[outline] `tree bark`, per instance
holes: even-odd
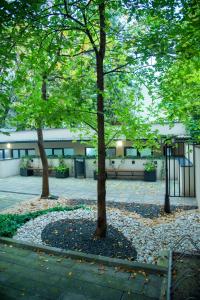
[[[97,207],[98,211],[97,222],[97,227],[94,235],[98,238],[106,237],[107,226],[106,215],[106,184],[105,161],[106,157],[105,152],[104,115],[104,62],[106,42],[105,23],[105,4],[103,0],[99,6],[100,30],[100,45],[99,50],[96,54],[96,63],[97,85],[97,117],[98,139],[98,173],[97,194],[98,198],[97,199]]]
[[[37,129],[38,145],[40,156],[42,164],[43,171],[42,176],[42,191],[41,198],[48,198],[50,194],[49,189],[49,185],[48,166],[48,162],[46,154],[44,147],[44,143],[43,136],[42,127],[40,126],[41,127]],[[41,94],[42,92],[42,99],[46,101],[47,100],[46,85],[46,78],[44,75],[43,79],[42,86]]]
[[[42,164],[43,171],[42,176],[42,191],[41,198],[48,198],[50,193],[49,192],[49,187],[48,170],[48,162],[44,148],[43,133],[41,128],[39,128],[37,129],[38,145],[39,151]]]

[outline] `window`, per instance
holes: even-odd
[[[75,154],[73,153],[75,153],[73,148],[64,148],[64,156],[71,156]]]
[[[96,156],[96,149],[94,148],[85,148],[85,152],[86,156]]]
[[[53,154],[53,149],[47,148],[46,147],[45,152],[47,156],[52,156]]]
[[[174,148],[171,146],[167,146],[167,152],[167,156],[175,156],[176,150],[176,148]],[[166,154],[166,148],[164,147],[163,146],[163,151],[164,157]]]
[[[12,152],[12,157],[16,159],[19,158],[21,158],[27,156],[31,156],[36,154],[35,151],[35,149],[13,149]]]
[[[19,152],[20,153],[19,156],[22,157],[26,156],[26,150],[24,149],[20,149]]]
[[[125,150],[125,156],[136,157],[138,156],[138,152],[137,149],[136,149],[132,147],[126,147]]]
[[[30,156],[32,156],[36,154],[35,151],[35,149],[28,149],[27,151],[27,155]]]
[[[15,158],[19,158],[19,150],[17,149],[13,149],[12,152],[12,157]]]
[[[146,148],[140,151],[140,156],[143,157],[147,157],[152,156],[152,150],[150,148]]]
[[[67,156],[74,155],[74,149],[72,148],[46,148],[45,151],[47,156],[64,156],[62,155]]]
[[[114,147],[106,149],[106,156],[108,157],[112,157],[116,156],[116,149],[117,148]]]
[[[53,149],[53,155],[58,156],[62,156],[63,154],[63,149],[61,148],[59,149]]]
[[[6,149],[4,151],[4,158],[6,159],[11,158],[11,155],[10,150]]]

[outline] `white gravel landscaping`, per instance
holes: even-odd
[[[138,254],[137,261],[144,262],[155,263],[160,250],[173,247],[179,240],[182,236],[189,235],[197,244],[200,248],[200,214],[197,212],[192,212],[179,216],[171,222],[149,226],[145,224],[138,217],[137,219],[132,216],[124,216],[123,212],[112,210],[108,215],[108,223],[123,233],[125,237],[131,241]],[[92,210],[87,210],[79,209],[74,211],[58,212],[52,212],[42,216],[40,216],[28,222],[18,229],[14,239],[32,243],[46,245],[41,239],[41,234],[44,228],[50,223],[63,219],[85,219],[96,220],[96,212]],[[192,250],[193,246],[188,242],[185,242],[175,250],[179,251]]]

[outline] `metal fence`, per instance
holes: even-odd
[[[167,194],[171,197],[195,197],[196,192],[195,189],[195,144],[190,142],[183,141],[179,141],[165,146],[166,168],[166,176]]]

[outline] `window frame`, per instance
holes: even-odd
[[[20,150],[24,150],[25,152],[25,156],[27,156],[32,156],[28,154],[28,150],[34,150],[36,154],[36,149],[34,148],[24,148],[26,149],[21,148],[15,149],[16,148],[12,149],[11,150],[11,158],[15,159],[19,159],[23,157],[24,157],[24,156],[20,156]],[[18,151],[18,157],[16,158],[13,157],[13,151]]]
[[[105,151],[107,152],[108,149],[109,150],[110,149],[115,151],[115,154],[110,156],[107,155],[107,153],[106,153],[106,159],[107,158],[112,157],[116,157],[116,152],[117,154],[116,149],[116,147],[109,147],[105,149],[107,150]]]
[[[65,157],[69,157],[69,156],[73,157],[75,154],[75,149],[71,147],[64,147],[63,150],[63,156]],[[73,150],[73,154],[65,154],[64,151],[66,149],[72,149]]]
[[[88,157],[96,157],[97,153],[93,155],[87,155],[87,149],[89,148],[90,149],[94,149],[95,151],[95,147],[85,147],[85,156]]]
[[[140,157],[140,151],[139,153],[138,149],[135,148],[130,146],[131,147],[124,147],[124,157],[131,157],[129,158],[133,157],[131,158],[136,157]],[[130,156],[132,155],[127,156],[127,152],[126,154],[127,149],[135,149],[137,151],[137,155],[136,156],[134,155]]]

